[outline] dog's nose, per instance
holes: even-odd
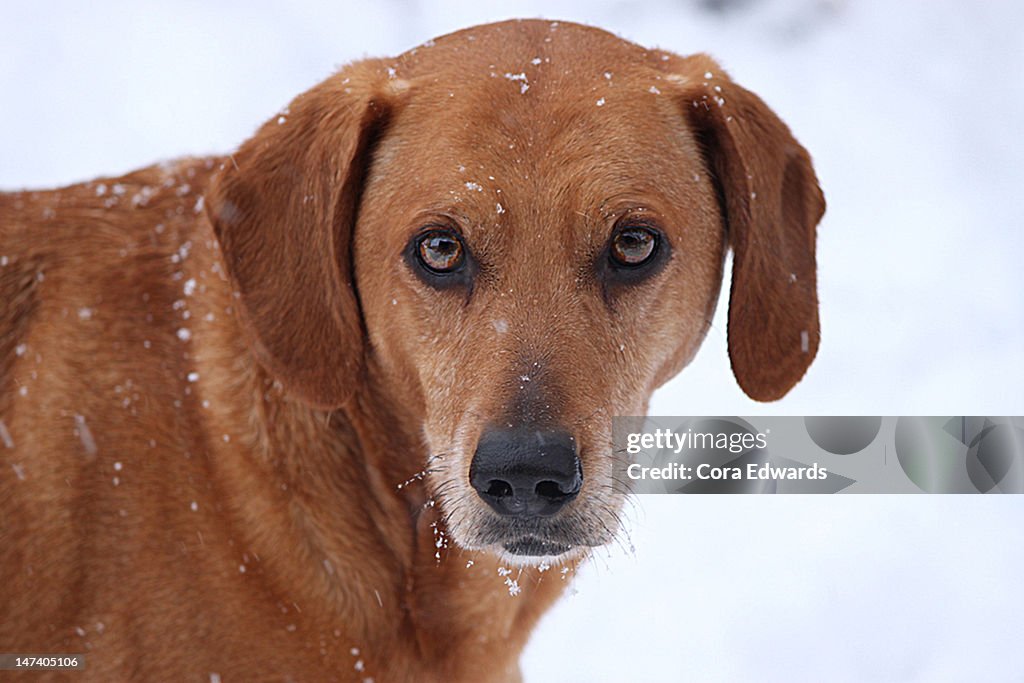
[[[582,483],[582,470],[574,439],[567,433],[560,431],[542,431],[523,428],[486,430],[480,439],[470,467],[470,482],[481,498],[500,514],[519,517],[548,516],[556,513],[579,493]]]

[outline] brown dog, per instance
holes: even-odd
[[[392,59],[356,62],[301,96],[229,157],[187,160],[57,190],[0,195],[0,652],[86,652],[87,669],[68,680],[381,681],[514,680],[530,628],[566,585],[565,569],[615,536],[624,492],[612,473],[610,417],[644,414],[649,395],[693,358],[717,303],[726,246],[735,252],[727,337],[735,376],[750,397],[777,400],[799,380],[818,349],[814,234],[825,205],[807,154],[761,99],[733,83],[710,58],[645,50],[602,31],[565,23],[522,20],[462,30]]]

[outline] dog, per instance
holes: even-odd
[[[85,654],[86,667],[68,680],[213,681],[518,681],[518,657],[535,623],[591,550],[616,538],[625,489],[614,475],[610,417],[645,414],[651,393],[690,362],[711,324],[729,248],[733,253],[727,344],[735,377],[746,394],[763,402],[780,398],[801,379],[819,347],[815,239],[825,203],[808,154],[763,100],[732,81],[711,58],[648,50],[593,27],[525,19],[474,27],[428,42],[396,58],[353,62],[297,98],[227,157],[189,158],[51,191],[0,194],[0,582],[0,652]]]

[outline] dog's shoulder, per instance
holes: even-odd
[[[191,318],[198,308],[189,309],[188,300],[207,288],[202,276],[210,275],[210,282],[221,280],[198,264],[215,262],[216,242],[203,211],[204,193],[221,160],[192,158],[148,167],[119,177],[101,178],[57,189],[0,193],[0,358],[0,417],[10,432],[16,424],[24,434],[46,433],[45,424],[29,425],[36,413],[72,426],[75,415],[87,415],[92,403],[117,399],[128,411],[137,386],[148,379],[151,391],[160,396],[185,363]]]
[[[167,475],[148,471],[140,463],[165,452],[180,458],[197,449],[192,443],[202,410],[189,388],[195,353],[190,340],[198,320],[211,315],[205,302],[218,292],[217,244],[203,211],[204,192],[221,162],[217,159],[188,159],[143,169],[117,178],[103,178],[58,189],[0,193],[0,511],[9,552],[0,563],[0,583],[14,587],[0,603],[0,613],[11,615],[12,623],[59,624],[65,638],[72,628],[59,620],[72,612],[38,593],[40,585],[72,585],[83,561],[80,525],[110,515],[134,515],[144,508],[137,501],[153,495]],[[46,643],[47,633],[13,632],[0,627],[0,642]],[[114,549],[97,546],[92,552],[109,553]]]
[[[188,159],[152,166],[120,177],[102,178],[57,189],[0,193],[0,297],[5,303],[0,314],[0,379],[8,374],[15,358],[24,355],[26,339],[35,324],[49,324],[75,336],[96,338],[96,334],[76,334],[74,326],[105,318],[112,327],[128,309],[181,292],[185,281],[183,265],[197,241],[212,238],[207,229],[204,233],[203,193],[220,160]]]
[[[189,158],[144,168],[119,177],[104,177],[55,189],[0,193],[0,253],[4,268],[31,260],[46,269],[69,273],[83,273],[107,269],[115,259],[130,259],[156,252],[176,234],[185,233],[203,209],[203,192],[220,162],[217,158]]]

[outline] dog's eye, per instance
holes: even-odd
[[[628,225],[621,228],[614,234],[610,246],[609,254],[615,265],[622,267],[637,267],[649,262],[657,252],[659,240],[658,233],[646,226],[634,225]]]
[[[416,252],[420,262],[427,270],[439,274],[455,272],[462,267],[465,261],[465,250],[459,237],[450,231],[437,229],[425,233],[418,238],[416,246]]]

